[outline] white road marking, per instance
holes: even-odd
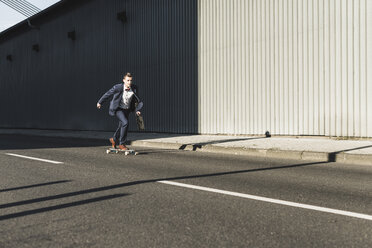
[[[40,161],[49,163],[58,164],[63,164],[63,162],[54,161],[50,160],[37,158],[33,157],[26,156],[10,153],[5,153],[6,155],[18,157],[28,159]]]
[[[372,215],[363,214],[352,212],[340,210],[328,208],[305,204],[298,203],[287,201],[275,199],[264,197],[252,195],[240,193],[228,191],[205,187],[192,185],[169,181],[163,180],[165,181],[156,181],[159,183],[167,184],[182,187],[216,193],[245,198],[260,201],[295,207],[313,210],[323,212],[335,214],[352,217],[368,220],[372,220]]]

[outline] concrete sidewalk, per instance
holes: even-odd
[[[217,135],[191,135],[179,134],[147,133],[133,132],[128,134],[128,138],[130,145],[137,146],[156,147],[161,148],[200,151],[253,156],[290,159],[295,159],[317,161],[342,162],[347,163],[372,165],[372,140],[343,140],[333,139],[326,137],[273,137],[267,138],[263,136],[239,136]],[[94,139],[108,140],[111,136],[113,132],[77,131],[18,129],[0,129],[0,134],[17,134],[52,137],[64,137]]]

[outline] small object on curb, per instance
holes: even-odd
[[[127,150],[116,149],[114,148],[110,148],[106,150],[106,153],[109,154],[113,154],[124,153],[125,156],[130,155],[138,155],[138,151],[137,153],[136,151],[131,149]]]
[[[267,138],[270,137],[271,137],[271,135],[269,131],[267,131],[266,130],[265,135]]]

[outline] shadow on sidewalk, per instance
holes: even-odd
[[[0,150],[27,149],[50,148],[96,147],[104,146],[111,147],[108,136],[106,141],[105,139],[89,138],[63,137],[40,136],[36,135],[20,134],[16,135],[12,134],[0,134]],[[207,142],[194,143],[182,144],[179,148],[179,150],[185,150],[189,146],[191,146],[193,151],[200,149],[207,145],[219,144],[224,143],[251,140],[261,139],[265,139],[267,137],[251,137],[247,138],[234,138],[218,140]],[[151,139],[184,137],[187,135],[181,134],[165,134],[157,133],[155,134],[151,133],[143,137],[132,134],[127,144],[131,145],[133,141],[140,139],[144,139],[148,140]]]
[[[192,146],[192,150],[195,151],[198,149],[202,149],[204,146],[209,145],[225,143],[232,142],[241,141],[252,140],[261,139],[265,139],[268,137],[254,137],[250,138],[242,138],[230,139],[220,140],[208,142],[196,143],[182,144],[179,148],[179,150],[184,150],[188,147],[186,146]]]
[[[335,152],[330,152],[328,155],[328,162],[336,162],[336,156],[341,153],[346,152],[358,150],[368,148],[372,148],[372,145],[368,146],[364,146],[355,148],[347,149]]]

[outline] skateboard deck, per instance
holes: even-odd
[[[113,154],[124,153],[124,155],[136,155],[139,153],[137,152],[136,151],[132,149],[127,150],[123,150],[112,148],[110,148],[106,150],[106,153],[109,154]]]

